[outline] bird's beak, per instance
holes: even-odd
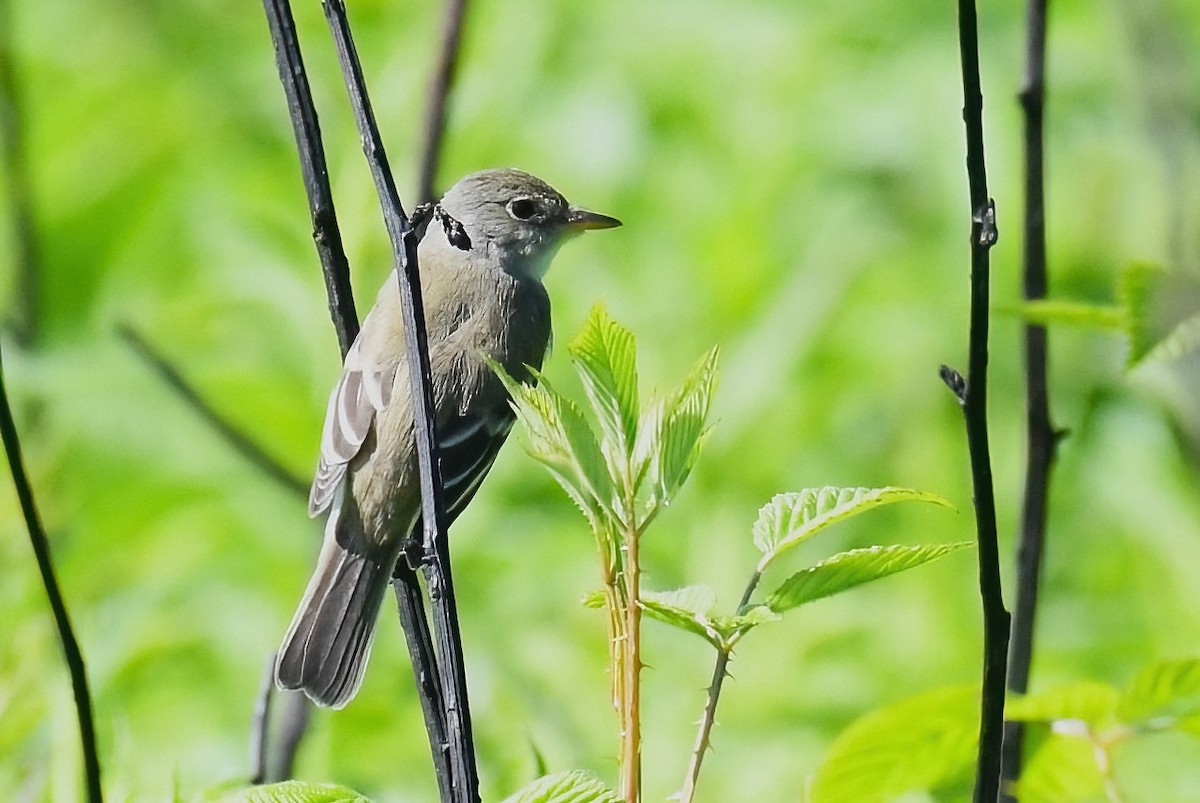
[[[621,221],[615,218],[575,207],[570,207],[566,219],[567,228],[578,231],[597,229],[606,229],[618,227],[622,225]]]

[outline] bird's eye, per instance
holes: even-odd
[[[517,220],[528,220],[536,215],[537,207],[533,199],[525,197],[520,197],[510,201],[507,206],[507,210],[511,217]]]

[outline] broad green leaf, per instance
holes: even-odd
[[[636,438],[639,409],[634,335],[609,316],[603,305],[598,304],[592,308],[582,330],[568,348],[604,435],[605,453],[614,468],[620,469],[631,455]]]
[[[1157,360],[1163,361],[1178,359],[1191,353],[1200,350],[1200,312],[1182,321],[1164,338],[1151,348],[1144,358],[1146,361]]]
[[[1005,711],[1006,718],[1018,721],[1050,723],[1061,720],[1078,720],[1096,728],[1101,728],[1111,724],[1115,717],[1120,693],[1110,685],[1098,682],[1084,681],[1029,694],[1012,697],[1007,701]]]
[[[915,567],[955,551],[972,546],[971,541],[946,544],[909,546],[896,545],[861,548],[837,554],[789,577],[766,599],[766,605],[775,612],[781,613],[809,602],[831,596],[857,586]]]
[[[835,740],[812,779],[809,803],[883,803],[906,792],[928,790],[959,782],[972,775],[978,736],[979,689],[976,685],[940,689],[872,711],[852,724]]]
[[[666,398],[656,420],[659,426],[658,445],[652,465],[656,494],[661,504],[669,503],[688,476],[710,431],[706,424],[718,374],[718,349],[715,347],[700,359],[678,389]]]
[[[1103,793],[1104,781],[1096,762],[1094,746],[1088,739],[1077,735],[1052,733],[1027,760],[1016,787],[1021,803],[1082,803],[1094,800]]]
[[[1126,311],[1120,307],[1096,305],[1070,301],[1042,299],[1029,301],[1009,306],[1000,306],[996,308],[997,313],[1014,315],[1021,318],[1030,324],[1045,326],[1057,324],[1112,331],[1126,331]]]
[[[581,769],[552,774],[538,779],[504,800],[503,803],[620,803],[620,798],[595,776]]]
[[[220,797],[218,803],[369,803],[368,798],[346,787],[295,781],[287,781],[280,783],[249,787],[232,792]]]
[[[691,586],[667,592],[642,591],[641,604],[646,613],[653,618],[673,626],[699,635],[719,649],[722,649],[722,634],[715,628],[710,616],[712,610],[716,602],[715,592],[707,586]]]
[[[805,540],[830,525],[879,506],[902,501],[923,501],[950,507],[947,501],[936,495],[903,488],[839,488],[827,486],[777,495],[759,511],[753,530],[754,543],[764,555],[758,567],[760,571],[781,552]]]
[[[1139,724],[1158,717],[1182,717],[1200,712],[1200,658],[1186,658],[1151,663],[1139,671],[1121,697],[1117,714],[1124,723]]]
[[[1153,348],[1157,340],[1152,332],[1151,323],[1151,305],[1152,291],[1157,281],[1161,279],[1163,272],[1159,266],[1148,263],[1133,263],[1120,273],[1117,284],[1117,299],[1125,314],[1126,332],[1129,338],[1129,352],[1126,364],[1131,367],[1141,361]]]

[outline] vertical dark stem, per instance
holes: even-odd
[[[17,342],[28,348],[37,341],[39,329],[39,290],[40,258],[33,217],[33,203],[21,119],[22,99],[16,75],[12,47],[14,30],[10,0],[0,0],[0,144],[13,224],[15,277],[15,308],[11,312]]]
[[[423,142],[418,170],[418,202],[434,201],[436,195],[435,181],[439,164],[446,122],[448,97],[456,74],[464,21],[466,12],[467,0],[447,0],[441,35],[441,45],[427,100]]]
[[[256,699],[251,730],[250,753],[250,784],[257,785],[269,781],[269,726],[274,690],[274,670],[277,654],[273,652],[267,663]]]
[[[98,803],[102,801],[100,770],[93,720],[92,707],[83,656],[73,630],[55,574],[48,542],[37,511],[31,487],[24,467],[18,435],[5,388],[3,368],[0,363],[0,433],[37,563],[50,604],[72,683],[79,728],[84,768],[84,779],[89,803]]]
[[[994,493],[989,451],[986,408],[989,311],[989,251],[996,239],[995,211],[987,187],[982,118],[983,103],[981,88],[975,0],[958,0],[958,22],[967,148],[967,167],[971,215],[971,289],[968,375],[959,395],[964,412],[973,483],[977,532],[980,591],[983,611],[984,656],[980,735],[974,803],[994,803],[999,796],[1006,666],[1010,617],[1004,606],[1000,575]]]
[[[1024,694],[1028,688],[1046,523],[1046,506],[1056,438],[1050,417],[1047,384],[1047,332],[1043,326],[1025,326],[1025,354],[1027,426],[1027,456],[1022,517],[1018,543],[1016,596],[1009,661],[1008,690]],[[1027,7],[1027,59],[1024,83],[1019,96],[1024,115],[1025,165],[1025,203],[1023,259],[1023,292],[1026,300],[1043,299],[1047,293],[1044,187],[1044,97],[1047,0],[1030,0]],[[1009,722],[1005,725],[1003,778],[1006,783],[1015,781],[1020,773],[1024,730],[1020,722]]]
[[[424,608],[424,600],[417,575],[403,558],[398,564],[393,579],[393,586],[397,600],[398,610],[416,680],[436,775],[442,800],[451,800],[449,746],[446,713],[443,709],[444,692],[441,685],[441,679],[436,671],[437,658]]]
[[[478,785],[461,642],[451,576],[433,410],[432,382],[417,260],[417,236],[403,210],[366,91],[362,73],[342,0],[327,0],[323,4],[332,33],[364,149],[383,210],[384,221],[392,246],[406,336],[407,362],[417,369],[410,372],[422,495],[422,518],[425,527],[424,568],[432,606],[450,749],[452,800],[473,802],[479,799]]]
[[[319,124],[304,65],[293,18],[288,0],[263,0],[276,55],[277,66],[287,101],[299,155],[303,182],[309,204],[314,240],[324,274],[330,311],[343,359],[358,333],[359,324],[349,278],[349,267],[337,222]]]

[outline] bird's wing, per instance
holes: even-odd
[[[323,429],[318,466],[310,491],[308,511],[310,516],[315,516],[328,508],[345,474],[347,465],[359,452],[374,422],[376,413],[384,409],[390,402],[399,362],[395,361],[379,364],[365,364],[358,346],[362,339],[356,341],[347,355],[343,372],[331,394]]]
[[[443,497],[448,523],[453,521],[473,497],[484,477],[490,469],[515,420],[515,416],[506,402],[481,409],[474,409],[465,415],[457,414],[440,423],[438,434],[440,462],[444,493]]]

